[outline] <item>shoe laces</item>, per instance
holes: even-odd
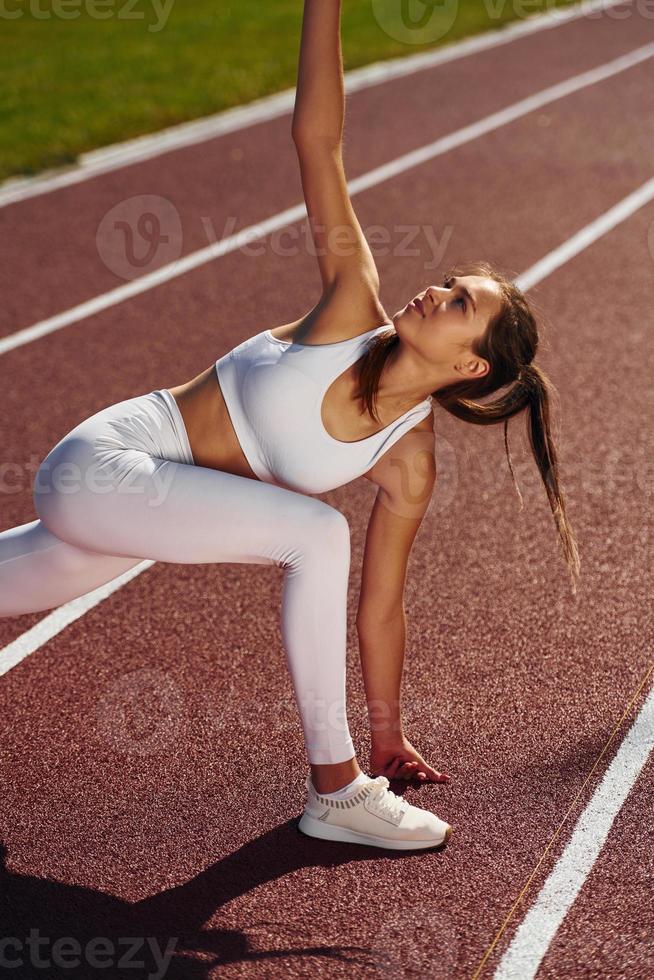
[[[406,802],[389,789],[389,780],[383,776],[378,776],[372,780],[372,786],[369,792],[369,798],[374,801],[375,806],[382,812],[394,818],[399,817],[404,811]]]

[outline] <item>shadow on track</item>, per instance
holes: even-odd
[[[296,817],[247,844],[184,883],[134,904],[93,889],[10,872],[6,865],[7,848],[0,841],[0,921],[3,938],[0,970],[19,980],[31,980],[40,975],[52,980],[98,977],[161,980],[205,980],[217,969],[228,964],[304,957],[329,959],[360,966],[376,966],[368,946],[302,945],[303,931],[297,911],[302,895],[292,909],[280,908],[279,921],[251,921],[242,929],[203,928],[224,905],[262,885],[305,867],[333,868],[356,861],[403,859],[402,853],[310,839],[298,832]],[[54,943],[65,938],[72,941],[61,956]],[[274,933],[274,949],[261,948],[271,944],[270,936]],[[96,943],[105,941],[98,956]],[[41,966],[33,959],[40,956]]]

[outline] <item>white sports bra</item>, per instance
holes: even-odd
[[[343,485],[361,476],[404,434],[432,411],[431,396],[370,437],[352,442],[338,441],[328,434],[321,420],[322,400],[331,383],[364,354],[366,347],[373,337],[393,326],[387,323],[352,338],[331,344],[305,345],[275,339],[269,329],[249,338],[216,361],[215,367],[226,405],[239,443],[254,473],[263,481],[308,494],[322,493]]]

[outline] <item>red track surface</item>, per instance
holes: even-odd
[[[654,878],[654,860],[651,842],[651,810],[654,793],[654,767],[651,760],[634,788],[629,802],[616,819],[611,834],[587,883],[562,927],[543,962],[541,976],[550,979],[579,975],[582,969],[586,975],[645,977],[654,976],[654,911],[652,907],[652,882]]]
[[[583,575],[578,598],[571,599],[550,513],[520,420],[508,429],[525,508],[520,514],[504,457],[501,431],[466,426],[442,412],[436,418],[439,485],[412,552],[407,591],[408,642],[404,700],[409,736],[430,760],[452,774],[450,785],[406,789],[406,798],[435,810],[456,827],[451,845],[441,854],[407,856],[307,840],[293,826],[303,804],[306,761],[278,628],[282,572],[250,565],[155,565],[71,625],[2,678],[0,835],[8,851],[2,877],[6,935],[121,936],[179,937],[167,978],[305,976],[471,977],[571,803],[652,658],[650,515],[654,260],[649,248],[654,205],[648,205],[545,280],[533,293],[547,320],[546,345],[537,358],[560,390],[561,454],[571,519],[580,539]],[[397,245],[407,223],[453,229],[441,267],[462,258],[485,257],[518,274],[652,176],[654,111],[649,61],[356,196],[362,226],[385,225]],[[35,468],[51,446],[84,417],[120,399],[187,380],[252,332],[301,316],[318,299],[318,266],[306,251],[283,258],[267,247],[257,259],[238,252],[3,356],[2,460],[16,465],[15,492],[1,494],[1,528],[32,520],[31,482]],[[287,117],[0,210],[6,335],[122,283],[98,259],[94,234],[105,211],[134,194],[160,194],[172,201],[183,218],[185,254],[208,243],[199,217],[209,215],[220,238],[229,214],[241,228],[302,200]],[[346,169],[350,178],[529,94],[654,40],[654,22],[633,13],[628,19],[588,18],[349,97]],[[542,965],[542,977],[644,977],[652,974],[651,932],[627,921],[647,900],[643,829],[651,820],[651,763],[619,817],[605,849]],[[375,489],[362,480],[320,496],[347,515],[352,534],[348,687],[353,735],[364,767],[369,745],[354,623],[365,528]],[[422,235],[417,257],[375,253],[389,314],[438,275]],[[0,647],[44,616],[0,620]],[[568,838],[565,828],[526,897],[532,899]],[[519,919],[518,912],[483,969],[490,976]],[[583,807],[616,746],[578,802]],[[48,976],[90,976],[82,971],[52,969]]]

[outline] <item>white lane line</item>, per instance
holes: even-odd
[[[537,898],[517,930],[494,975],[495,980],[533,980],[553,938],[591,871],[615,819],[654,748],[654,689],[652,689],[592,798],[581,815],[566,847],[546,881]]]
[[[524,291],[538,284],[562,264],[589,246],[654,197],[654,178],[629,195],[603,215],[596,219],[519,276],[515,281]],[[100,601],[116,589],[120,587],[153,564],[149,559],[85,596],[74,600],[59,607],[33,627],[23,636],[32,637],[21,646],[22,636],[0,651],[0,664],[4,664],[6,654],[9,659],[6,670],[37,649],[64,628],[67,623],[76,619],[85,612],[84,603],[90,600],[95,606],[94,595]],[[610,223],[603,219],[610,214],[614,216]],[[71,618],[67,619],[69,607],[74,610]],[[574,249],[569,248],[572,241],[577,242]],[[562,261],[558,261],[558,255],[565,256]],[[642,193],[644,188],[649,188],[647,194]],[[629,207],[625,207],[625,202],[630,202]]]
[[[351,197],[450,151],[514,121],[544,106],[623,72],[654,56],[654,41],[609,62],[549,87],[420,148],[403,155],[348,182],[348,188]],[[190,271],[306,216],[306,206],[303,202],[265,220],[183,257],[154,271],[67,310],[0,339],[0,355],[24,345],[69,325],[89,317]]]
[[[584,250],[591,244],[621,223],[645,205],[654,199],[654,177],[646,182],[599,217],[575,234],[563,244],[553,250],[515,279],[516,285],[525,292]]]
[[[27,177],[11,178],[0,185],[0,207],[82,182],[96,176],[179,149],[206,141],[292,112],[295,99],[294,87],[247,104],[174,126],[154,134],[149,134],[82,154],[73,168]],[[527,17],[524,21],[511,22],[496,29],[431,51],[379,62],[343,73],[345,90],[348,94],[400,77],[466,57],[516,40],[537,32],[558,27],[582,17],[594,17],[615,6],[631,6],[631,0],[583,0],[570,8],[555,9]]]
[[[144,561],[118,576],[109,582],[86,594],[56,608],[31,628],[11,642],[0,651],[0,677],[63,630],[68,625],[78,619],[132,579],[156,563],[152,559]]]

